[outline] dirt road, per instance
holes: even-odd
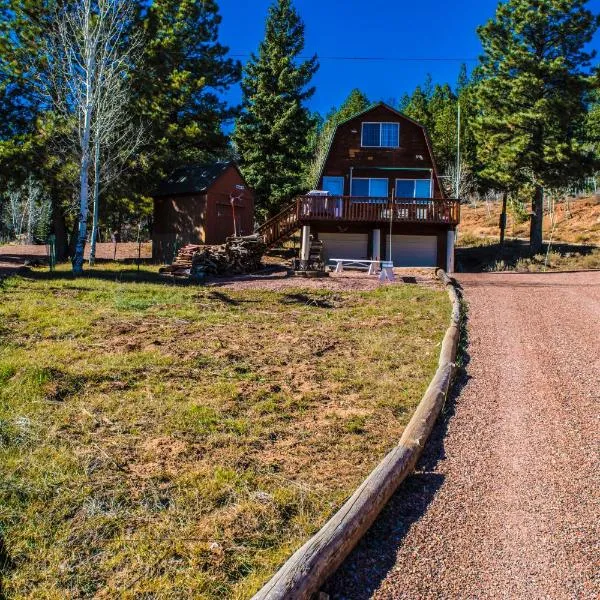
[[[469,307],[469,364],[455,397],[451,400],[420,463],[418,471],[396,495],[376,524],[328,585],[332,599],[391,598],[563,599],[600,598],[600,273],[569,274],[488,274],[459,276]]]

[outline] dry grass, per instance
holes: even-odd
[[[444,291],[406,285],[382,287],[373,292],[287,291],[221,291],[160,283],[151,267],[138,274],[109,265],[74,281],[64,267],[53,275],[41,272],[6,280],[0,292],[0,456],[3,478],[0,488],[0,516],[4,549],[4,594],[10,598],[248,598],[298,546],[322,525],[397,440],[433,374],[450,307]]]
[[[600,201],[596,198],[587,198],[576,200],[571,200],[569,204],[563,202],[556,204],[556,225],[553,236],[554,240],[566,243],[600,245]],[[461,220],[458,244],[462,246],[476,245],[483,238],[492,238],[497,241],[499,234],[499,220],[501,209],[501,203],[497,202],[488,205],[484,202],[475,207],[468,205],[461,206]],[[529,221],[520,222],[508,213],[507,228],[507,236],[523,238],[529,236]],[[552,227],[552,220],[550,215],[544,215],[544,237],[549,239]]]

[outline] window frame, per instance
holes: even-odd
[[[400,122],[379,121],[375,122],[361,122],[361,148],[375,148],[392,149],[396,149],[400,147]],[[379,145],[366,145],[364,142],[364,125],[380,125],[379,136]],[[381,125],[395,125],[397,128],[397,144],[392,146],[386,145],[382,145],[382,129]]]
[[[394,188],[395,196],[400,198],[404,198],[404,196],[397,196],[397,183],[400,181],[412,181],[414,185],[413,186],[413,194],[412,199],[417,200],[425,200],[432,199],[433,195],[433,177],[427,178],[395,178]],[[416,181],[429,181],[429,197],[425,198],[416,196]]]
[[[370,198],[385,199],[389,199],[390,195],[389,188],[389,178],[365,177],[353,177],[350,192],[351,198]],[[355,181],[368,181],[369,185],[368,196],[354,196],[352,192],[352,186]],[[382,181],[386,181],[387,195],[385,196],[375,196],[371,195],[371,180]]]

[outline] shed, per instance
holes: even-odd
[[[237,165],[233,162],[218,161],[213,163],[183,166],[177,169],[159,185],[153,196],[153,259],[169,263],[180,246],[187,244],[221,244],[230,236],[252,234],[254,227],[254,193],[247,185]]]

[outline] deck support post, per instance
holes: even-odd
[[[454,272],[454,254],[455,252],[454,248],[455,242],[455,231],[451,229],[447,233],[447,245],[446,268],[446,272],[450,274]]]
[[[310,255],[310,225],[303,225],[302,230],[302,237],[300,257],[300,265],[301,269],[307,269]]]
[[[371,260],[381,260],[381,229],[374,229],[372,233],[372,245]]]

